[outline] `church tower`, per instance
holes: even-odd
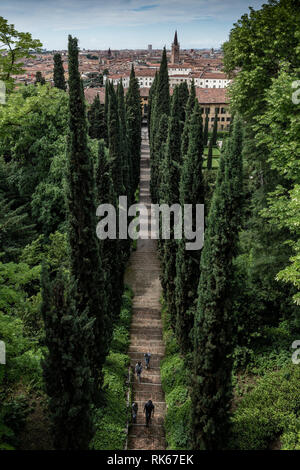
[[[179,62],[180,46],[178,42],[177,33],[177,29],[175,32],[174,40],[172,44],[171,59],[171,64],[178,64]]]

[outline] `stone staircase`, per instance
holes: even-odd
[[[142,361],[143,369],[141,376],[141,383],[138,383],[135,373],[133,377],[133,398],[138,404],[137,422],[129,426],[128,450],[140,449],[147,450],[165,450],[164,428],[163,424],[166,408],[161,382],[160,371],[160,362],[164,355],[164,345],[162,337],[161,307],[160,305],[161,287],[159,278],[160,270],[156,241],[149,239],[139,239],[137,243],[137,250],[132,253],[129,266],[126,272],[125,279],[126,284],[130,285],[134,292],[132,321],[131,325],[129,354],[131,361],[131,366],[134,367],[138,360]],[[147,132],[142,133],[142,148],[140,182],[140,202],[149,207],[151,201],[149,184],[150,184],[149,146]],[[156,408],[149,427],[145,427],[145,416],[143,412],[144,405],[150,398]],[[150,368],[146,371],[144,357],[145,352],[151,352]]]

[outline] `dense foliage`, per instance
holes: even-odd
[[[141,111],[138,85],[132,70],[131,93],[125,105],[123,88],[119,87],[117,94],[112,87],[107,97],[107,113],[97,97],[93,105],[89,106],[87,119],[82,83],[79,76],[77,39],[69,37],[69,82],[66,94],[61,58],[55,57],[55,86],[51,87],[38,80],[36,86],[21,86],[10,94],[6,104],[0,108],[1,123],[0,128],[0,256],[0,337],[6,344],[7,364],[0,366],[1,411],[0,416],[0,448],[28,448],[87,449],[95,432],[94,448],[105,448],[105,439],[115,442],[116,448],[124,444],[123,431],[127,418],[126,406],[111,428],[110,436],[101,438],[98,432],[104,416],[108,420],[111,396],[120,402],[120,393],[125,400],[125,380],[124,367],[127,363],[128,330],[130,319],[130,292],[122,300],[124,267],[131,249],[130,242],[119,243],[118,248],[96,237],[96,206],[103,202],[112,202],[116,207],[118,195],[127,195],[129,200],[133,201],[138,182],[137,173],[139,168]],[[113,363],[119,382],[118,390],[114,388]],[[25,432],[30,423],[36,431],[31,435]],[[130,143],[134,152],[134,156],[128,151]],[[111,393],[106,390],[112,380]]]

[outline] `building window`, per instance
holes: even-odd
[[[220,108],[218,107],[216,107],[215,110],[216,113],[218,114],[220,110]]]
[[[205,112],[209,114],[210,112],[210,108],[205,108]]]
[[[224,122],[225,120],[224,116],[223,118],[222,116],[221,121]]]
[[[211,122],[214,122],[215,118],[213,116],[211,119]]]
[[[231,118],[229,117],[227,117],[226,121],[229,122],[231,121]]]

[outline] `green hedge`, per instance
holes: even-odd
[[[105,406],[95,410],[95,418],[96,432],[91,444],[91,448],[97,450],[123,450],[125,445],[126,435],[125,430],[127,422],[127,416],[128,410],[126,401],[128,368],[130,360],[126,353],[130,342],[129,331],[132,313],[132,291],[128,288],[126,288],[123,298],[121,313],[113,332],[113,336],[110,351],[103,368],[104,376],[104,380]]]
[[[182,450],[189,449],[189,445],[191,429],[190,419],[191,403],[187,384],[190,380],[189,371],[185,364],[184,359],[180,356],[177,342],[170,324],[169,314],[164,306],[162,310],[164,340],[166,347],[166,355],[161,364],[161,378],[167,406],[167,411],[165,421],[165,430],[166,434],[167,448],[173,450]]]
[[[280,438],[281,444],[281,448],[287,450],[300,449],[300,396],[299,392],[300,374],[300,369],[299,365],[290,364],[279,371],[267,372],[263,377],[259,378],[257,383],[251,391],[244,396],[233,415],[232,420],[232,435],[230,441],[230,448],[242,450],[265,450],[272,447],[272,443]]]

